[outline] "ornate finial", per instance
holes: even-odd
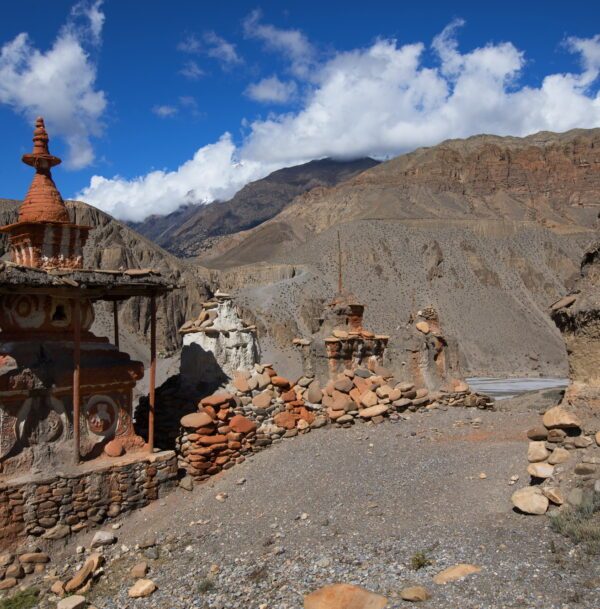
[[[69,223],[69,216],[65,204],[52,178],[50,169],[60,163],[60,159],[50,154],[48,147],[49,138],[44,125],[44,121],[41,117],[36,119],[36,125],[33,138],[34,146],[33,152],[22,156],[22,162],[35,168],[36,172],[28,192],[19,210],[19,222],[52,222]]]
[[[34,146],[32,153],[23,155],[22,160],[24,163],[36,168],[39,171],[45,171],[61,163],[61,159],[50,154],[48,146],[49,138],[45,126],[43,117],[37,117],[33,140]]]

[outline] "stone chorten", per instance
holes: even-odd
[[[83,249],[91,227],[77,225],[71,222],[63,199],[52,178],[51,168],[61,163],[61,159],[50,154],[48,147],[49,138],[42,118],[37,118],[33,139],[34,147],[32,153],[23,155],[22,161],[34,168],[36,172],[24,201],[19,209],[18,222],[0,229],[9,235],[9,245],[11,260],[16,263],[35,268],[81,268],[83,264]]]
[[[295,338],[293,344],[300,350],[304,373],[308,375],[315,375],[321,378],[333,378],[345,369],[352,369],[363,366],[372,369],[378,365],[383,365],[385,352],[389,338],[387,335],[378,335],[363,328],[364,305],[351,294],[340,290],[333,300],[325,306],[322,316],[318,319],[319,331],[310,338]]]
[[[89,459],[99,456],[111,440],[113,455],[144,446],[144,440],[135,434],[132,421],[132,389],[143,374],[143,365],[122,352],[105,338],[97,337],[90,331],[94,318],[93,300],[117,300],[131,295],[131,282],[115,287],[119,273],[100,275],[100,271],[83,270],[83,248],[91,227],[72,224],[64,202],[51,176],[51,168],[60,163],[60,159],[50,154],[43,119],[37,118],[33,152],[23,156],[23,162],[33,167],[36,172],[26,197],[19,209],[18,222],[1,228],[8,236],[12,263],[1,263],[0,284],[0,461],[0,473],[7,474],[31,471],[32,467],[45,471],[73,460],[65,456],[72,453],[71,442],[75,439],[78,458]],[[80,420],[74,422],[74,384],[80,389]],[[79,384],[74,381],[75,369],[80,370]],[[74,436],[76,428],[81,435],[81,442]]]

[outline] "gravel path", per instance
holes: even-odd
[[[88,596],[98,609],[153,608],[170,609],[213,608],[284,609],[301,608],[303,594],[332,582],[356,583],[389,597],[391,607],[410,606],[399,598],[400,589],[414,583],[425,585],[433,596],[423,606],[433,608],[489,609],[528,608],[553,609],[600,608],[600,569],[597,563],[548,529],[548,519],[519,515],[511,510],[510,493],[527,482],[525,430],[538,421],[535,412],[484,412],[455,409],[411,416],[410,420],[376,426],[360,424],[348,429],[329,428],[284,441],[189,492],[180,489],[158,502],[122,520],[118,544],[107,551],[107,573]],[[141,559],[150,565],[149,577],[160,587],[150,598],[133,600],[126,596],[132,582],[127,570]],[[476,564],[482,572],[443,586],[434,584],[431,577],[446,567],[462,562]],[[411,569],[411,557],[422,551],[434,564],[418,570]],[[135,550],[135,545],[154,532],[158,545],[148,550]],[[73,543],[90,544],[90,531]],[[512,475],[521,476],[515,487],[508,484]],[[74,555],[72,545],[64,553]],[[224,502],[215,498],[226,493]]]

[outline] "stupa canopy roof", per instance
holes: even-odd
[[[174,279],[162,275],[160,271],[152,269],[109,270],[95,269],[42,269],[0,261],[0,294],[42,294],[53,295],[65,298],[87,298],[91,300],[123,300],[136,296],[159,296],[181,287]]]

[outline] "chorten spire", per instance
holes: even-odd
[[[61,163],[61,159],[50,154],[48,147],[49,138],[45,126],[43,118],[39,117],[36,121],[33,140],[34,145],[33,152],[22,156],[22,161],[26,164],[32,166],[36,171],[28,192],[19,210],[19,222],[46,222],[69,223],[69,216],[63,200],[52,178],[51,168]]]

